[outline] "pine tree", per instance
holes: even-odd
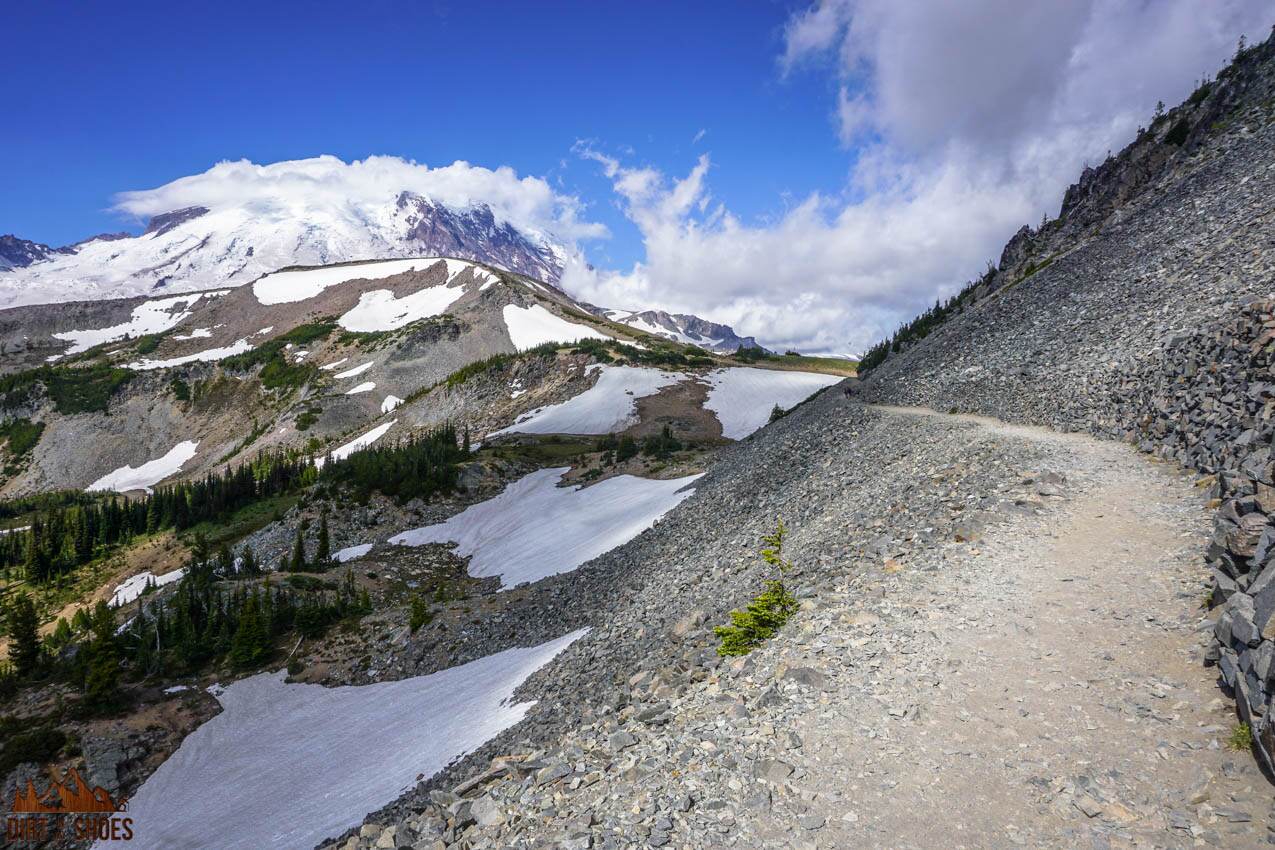
[[[295,572],[304,571],[307,566],[303,531],[299,526],[296,533],[292,555],[288,565],[289,570]]]
[[[247,598],[240,612],[238,626],[231,642],[230,659],[236,666],[249,667],[254,665],[265,655],[267,643],[265,631],[260,618],[258,593],[254,590]]]
[[[91,710],[99,712],[110,710],[118,704],[120,671],[118,647],[116,643],[114,615],[104,601],[98,601],[90,618],[91,639],[88,649],[88,667],[85,685],[85,704]]]
[[[256,576],[260,571],[260,567],[256,559],[255,553],[250,545],[245,545],[240,557],[239,574],[246,576]]]
[[[317,547],[314,558],[314,565],[317,570],[323,570],[330,566],[331,557],[329,531],[326,509],[321,515]]]
[[[8,631],[12,642],[11,657],[15,668],[19,676],[26,677],[34,673],[38,666],[40,658],[40,646],[38,634],[38,620],[34,603],[28,595],[22,594],[11,604],[8,614]]]

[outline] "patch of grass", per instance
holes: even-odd
[[[193,540],[197,534],[203,534],[209,545],[215,548],[223,543],[229,545],[238,541],[269,524],[279,515],[285,514],[300,498],[300,494],[287,494],[271,498],[263,499],[245,506],[222,521],[214,522],[207,521],[196,524],[185,531],[182,535],[188,540]]]
[[[13,407],[33,402],[37,386],[42,386],[60,414],[69,415],[92,412],[106,412],[113,395],[136,375],[131,370],[113,367],[106,364],[98,364],[81,368],[44,366],[0,377],[0,407]]]
[[[23,458],[33,450],[42,435],[45,426],[44,422],[33,422],[28,419],[13,419],[0,425],[0,439],[6,440],[9,454],[15,458]]]
[[[286,360],[285,351],[288,345],[303,346],[328,337],[337,326],[334,320],[327,319],[316,322],[300,325],[247,352],[221,360],[222,369],[233,371],[246,371],[257,366],[262,366],[258,376],[265,388],[275,389],[300,387],[313,380],[319,375],[317,367],[308,363],[293,363]]]
[[[1240,752],[1251,749],[1252,743],[1252,733],[1249,724],[1241,722],[1235,725],[1227,741],[1226,745],[1229,750]]]
[[[541,438],[526,442],[490,445],[485,445],[479,450],[479,454],[485,454],[512,461],[523,461],[537,465],[558,465],[559,461],[570,460],[595,450],[595,442],[587,438],[557,437],[557,439]]]
[[[156,351],[163,337],[161,334],[149,334],[138,338],[134,348],[137,355],[147,355]]]

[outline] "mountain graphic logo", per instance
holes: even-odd
[[[127,811],[127,798],[114,799],[108,791],[100,786],[90,788],[75,768],[69,768],[62,781],[54,779],[48,792],[42,797],[36,789],[32,780],[28,779],[25,788],[15,788],[11,813],[24,813],[57,814],[70,813],[110,813]]]

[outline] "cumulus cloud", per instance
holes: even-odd
[[[713,199],[709,187],[711,159],[703,155],[683,177],[673,177],[582,146],[577,153],[598,162],[645,243],[645,258],[627,271],[608,272],[573,266],[564,283],[597,303],[629,306],[658,305],[726,321],[772,345],[827,351],[860,351],[900,321],[977,275],[1017,227],[1057,212],[1062,192],[1085,165],[1128,143],[1160,99],[1172,105],[1187,95],[1200,75],[1213,72],[1228,59],[1240,34],[1263,39],[1275,18],[1266,0],[1128,2],[1121,0],[898,2],[891,0],[820,0],[789,19],[777,71],[792,86],[806,74],[832,75],[836,97],[828,108],[836,137],[852,151],[849,182],[806,198],[766,223],[745,223]]]
[[[475,202],[488,203],[497,217],[527,231],[552,234],[566,240],[592,239],[608,235],[604,226],[584,220],[581,202],[573,196],[555,192],[545,180],[537,177],[521,177],[512,169],[503,166],[492,170],[462,161],[435,168],[393,156],[375,156],[347,163],[336,157],[326,156],[260,165],[245,160],[220,162],[201,174],[185,177],[153,189],[125,192],[115,197],[115,209],[141,218],[191,206],[203,206],[215,211],[227,207],[242,207],[269,212],[308,209],[320,204],[356,209],[391,201],[402,191],[415,192],[451,206],[465,206]]]

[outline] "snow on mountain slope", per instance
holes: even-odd
[[[234,683],[216,695],[224,710],[193,732],[130,799],[129,815],[142,825],[129,845],[137,849],[208,847],[211,828],[216,846],[225,850],[313,847],[327,837],[344,831],[415,783],[417,775],[429,776],[522,719],[532,704],[513,702],[513,691],[529,676],[586,633],[583,629],[535,647],[511,649],[425,676],[368,685],[336,687],[285,683],[285,672],[263,673]]]
[[[183,465],[195,456],[198,442],[189,439],[178,444],[161,457],[144,463],[135,468],[127,465],[114,470],[91,483],[85,489],[89,491],[105,491],[126,492],[136,490],[150,491],[153,485],[180,471]]]
[[[248,166],[263,183],[304,178],[311,189],[236,197],[232,192],[197,206],[190,206],[153,216],[145,233],[135,237],[99,237],[58,250],[14,237],[0,237],[0,307],[178,292],[244,284],[276,270],[298,265],[316,266],[348,261],[438,254],[475,259],[542,280],[557,281],[563,270],[568,250],[553,236],[526,226],[520,229],[479,198],[454,206],[392,184],[393,176],[384,176],[375,192],[359,191],[344,196],[323,183],[363,164],[348,165],[328,156],[261,166],[226,162],[207,173],[178,181],[149,193],[159,198],[182,196],[181,183]]]
[[[623,430],[636,422],[635,412],[637,399],[654,394],[664,387],[685,379],[685,375],[645,367],[599,365],[587,367],[602,370],[598,380],[591,388],[561,403],[540,408],[522,416],[515,424],[493,433],[488,437],[510,433],[539,434],[604,434]]]
[[[516,305],[506,305],[503,309],[503,316],[515,349],[526,350],[547,342],[558,342],[569,343],[588,338],[607,339],[607,336],[585,325],[570,322],[552,313],[542,306],[535,304],[529,307],[520,307]]]
[[[818,391],[842,380],[840,376],[792,371],[780,371],[751,368],[732,368],[713,371],[703,379],[711,386],[704,407],[714,413],[722,424],[723,437],[739,440],[767,424],[773,406],[778,405],[786,409],[804,400]]]
[[[100,344],[144,335],[164,332],[176,326],[191,315],[190,308],[202,298],[212,298],[224,295],[229,290],[221,290],[147,301],[134,308],[131,319],[127,322],[104,328],[61,332],[52,334],[54,338],[69,341],[71,345],[63,355],[74,354]],[[186,338],[199,338],[212,335],[209,329],[198,329]]]
[[[686,344],[695,345],[708,350],[721,353],[733,353],[742,347],[749,348],[760,347],[754,337],[739,337],[730,326],[711,322],[689,314],[672,314],[659,310],[632,311],[620,310],[605,310],[600,313],[615,322],[627,325],[641,331]]]
[[[670,480],[645,479],[629,475],[617,476],[587,487],[557,487],[568,467],[541,469],[509,485],[499,496],[470,507],[443,523],[404,532],[389,539],[392,544],[415,546],[452,541],[458,543],[457,554],[470,557],[469,574],[476,577],[500,576],[503,589],[572,570],[594,558],[631,540],[695,491],[689,487],[699,475]]]

